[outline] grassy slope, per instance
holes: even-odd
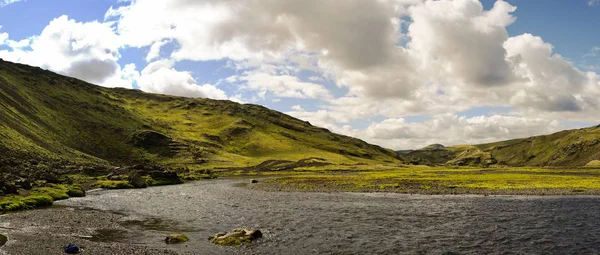
[[[434,164],[471,165],[487,165],[494,164],[514,166],[584,166],[593,161],[600,159],[600,126],[571,130],[567,130],[552,134],[485,144],[452,146],[433,151],[425,149],[398,153],[407,158],[412,157],[413,161],[430,162]]]
[[[199,169],[253,166],[267,160],[287,160],[294,161],[314,157],[322,158],[331,163],[355,163],[398,162],[393,152],[357,139],[335,134],[286,115],[255,105],[243,105],[231,102],[205,99],[194,99],[145,93],[134,90],[104,88],[37,68],[0,61],[0,157],[14,161],[36,159],[52,162],[59,161],[82,164],[109,164],[124,165],[146,163],[157,163],[177,167],[182,166]]]

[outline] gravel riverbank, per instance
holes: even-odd
[[[34,255],[43,255],[64,254],[63,247],[71,243],[85,248],[83,254],[129,254],[184,254],[165,247],[161,241],[161,236],[156,236],[157,247],[150,247],[146,245],[135,245],[135,237],[148,234],[132,228],[125,228],[122,224],[126,218],[126,215],[104,211],[64,207],[54,207],[54,208],[35,210],[4,215],[0,216],[0,233],[8,236],[8,241],[0,250],[0,254],[15,255],[23,254]]]

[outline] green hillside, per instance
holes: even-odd
[[[398,151],[399,155],[416,164],[424,164],[437,165],[441,164],[456,165],[497,165],[520,166],[583,166],[596,164],[600,158],[600,126],[564,131],[548,135],[544,135],[485,144],[473,145],[464,145],[439,148],[427,148],[411,151]]]
[[[254,166],[265,162],[311,162],[339,164],[398,162],[395,152],[353,138],[332,133],[327,130],[261,106],[208,99],[196,99],[146,93],[136,90],[105,88],[29,66],[0,61],[0,159],[1,173],[19,170],[19,174],[44,171],[49,169],[56,172],[91,171],[100,167],[129,166],[138,164],[159,165],[170,168],[205,169],[244,167]]]

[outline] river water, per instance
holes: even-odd
[[[129,216],[122,224],[132,228],[143,228],[146,234],[126,237],[128,241],[153,246],[164,246],[160,240],[167,234],[176,232],[188,235],[192,240],[184,245],[168,246],[185,253],[202,254],[409,254],[554,254],[600,254],[600,197],[541,197],[503,196],[499,197],[467,196],[430,196],[395,194],[361,193],[322,193],[266,192],[237,187],[241,180],[211,180],[173,186],[155,187],[145,189],[91,192],[87,197],[71,199],[58,202],[62,205],[119,212]],[[240,227],[262,229],[265,236],[257,242],[241,248],[224,248],[213,245],[206,239],[210,235]],[[107,241],[116,234],[107,230],[96,238]]]

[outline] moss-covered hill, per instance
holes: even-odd
[[[447,147],[434,146],[412,151],[400,151],[397,153],[412,163],[437,165],[441,164],[458,165],[496,165],[523,166],[580,166],[593,165],[600,161],[600,126],[587,128],[561,131],[557,133],[485,144],[473,145],[463,145]]]
[[[205,169],[254,166],[264,162],[297,161],[305,162],[354,163],[398,162],[395,152],[353,138],[336,134],[281,113],[256,105],[206,99],[196,99],[146,93],[136,90],[104,88],[37,68],[4,61],[0,61],[0,160],[2,165],[17,165],[27,162],[27,167],[36,168],[61,167],[108,165],[158,164],[170,167],[183,167],[193,169]]]

